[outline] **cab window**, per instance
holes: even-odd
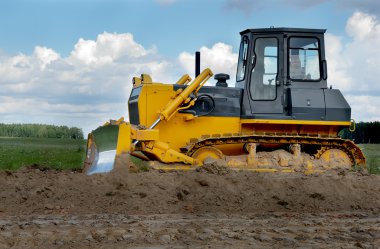
[[[277,38],[258,38],[255,40],[255,44],[253,60],[253,68],[251,74],[250,90],[251,96],[253,100],[272,100],[276,99],[276,85],[278,70],[278,42]]]
[[[291,80],[308,81],[319,81],[321,77],[320,68],[320,55],[319,42],[317,38],[309,38],[295,37],[291,37],[289,41],[289,49],[288,54],[289,58],[288,65],[289,65],[288,76]]]
[[[236,79],[237,81],[241,81],[244,80],[247,63],[248,44],[248,37],[246,36],[244,36],[242,41],[240,45],[239,58],[237,72]]]

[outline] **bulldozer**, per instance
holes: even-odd
[[[129,121],[127,122],[122,118],[108,122],[94,130],[88,136],[86,158],[84,168],[87,174],[110,172],[120,160],[125,161],[126,155],[156,162],[152,167],[164,170],[188,170],[200,167],[206,163],[217,162],[232,169],[262,172],[293,172],[297,171],[310,172],[324,171],[336,168],[353,169],[365,167],[365,158],[360,148],[351,141],[340,138],[338,133],[345,128],[353,128],[354,122],[351,118],[351,108],[340,91],[327,86],[327,62],[325,56],[324,29],[286,28],[271,28],[247,29],[241,32],[241,40],[237,65],[236,82],[233,87],[228,85],[229,75],[222,73],[215,74],[216,85],[210,86],[205,83],[214,75],[209,67],[200,72],[200,53],[196,53],[195,80],[186,74],[174,84],[154,82],[151,76],[146,74],[133,78],[133,87],[128,101]]]

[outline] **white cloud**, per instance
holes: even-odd
[[[355,12],[349,19],[347,22],[346,30],[349,35],[355,40],[359,40],[362,41],[366,39],[370,38],[374,36],[379,36],[380,32],[378,21],[376,17],[376,16],[361,12]]]
[[[346,97],[352,108],[353,117],[357,122],[360,121],[379,121],[380,119],[380,97],[378,96],[371,96],[363,95],[357,96],[351,95],[347,95]]]
[[[174,83],[186,72],[193,76],[194,70],[194,55],[187,52],[181,53],[176,60],[163,59],[155,47],[147,49],[135,41],[132,34],[114,34],[106,32],[98,35],[95,40],[89,40],[79,39],[69,56],[64,58],[53,49],[37,46],[31,55],[20,54],[10,57],[0,57],[0,122],[31,122],[61,124],[82,127],[86,133],[111,118],[116,120],[121,116],[128,118],[127,105],[127,100],[132,87],[131,80],[133,76],[138,76],[143,73],[149,73],[155,82]],[[202,68],[209,67],[216,73],[228,73],[232,76],[230,82],[234,82],[237,58],[237,54],[233,53],[232,47],[223,43],[218,43],[210,48],[204,47],[200,48],[202,60]],[[209,84],[214,85],[216,81],[210,80]]]
[[[57,60],[60,59],[60,55],[53,50],[45,47],[36,46],[34,52],[34,56],[38,59],[40,66],[42,70],[48,65],[52,62]]]
[[[232,46],[220,42],[215,44],[211,48],[203,47],[200,48],[201,58],[201,70],[208,67],[212,70],[214,74],[221,73],[226,73],[230,75],[229,86],[234,86],[235,82],[238,55],[232,51]],[[195,55],[187,52],[182,52],[178,58],[180,63],[185,69],[188,74],[192,76],[195,70]],[[209,80],[208,85],[215,85],[215,81]]]
[[[348,101],[352,108],[352,116],[359,120],[374,120],[375,117],[379,121],[380,115],[377,106],[380,106],[380,86],[377,77],[380,66],[380,52],[379,48],[380,40],[380,24],[376,16],[357,11],[348,20],[346,26],[346,33],[350,36],[351,40],[345,44],[340,37],[330,34],[326,34],[326,48],[329,71],[329,84],[332,84],[334,88],[338,88],[348,96]]]
[[[0,55],[0,122],[27,122],[59,124],[82,127],[86,133],[110,118],[116,119],[122,116],[128,117],[127,108],[127,100],[132,86],[131,77],[146,73],[150,74],[155,82],[175,83],[182,74],[187,73],[193,77],[194,71],[194,54],[186,51],[180,53],[176,59],[171,60],[159,54],[157,48],[145,48],[134,39],[132,34],[118,34],[103,32],[94,40],[79,39],[69,56],[63,57],[51,48],[37,46],[31,55],[19,54],[12,56]],[[343,38],[332,34],[326,34],[326,49],[329,72],[329,83],[343,92],[351,106],[353,117],[357,120],[380,120],[380,86],[376,77],[380,67],[380,51],[377,46],[380,42],[380,23],[376,17],[362,12],[355,12],[347,22],[346,31],[350,38],[349,42],[344,42]],[[228,86],[234,86],[238,55],[234,53],[231,45],[220,42],[210,47],[200,47],[202,69],[209,67],[215,73],[228,73],[231,77]],[[207,85],[214,85],[216,81],[210,80]]]
[[[347,20],[346,32],[350,35],[351,39],[348,43],[344,44],[341,38],[330,34],[326,35],[327,56],[329,65],[329,81],[334,85],[339,86],[343,91],[355,94],[362,93],[370,94],[374,92],[380,92],[380,86],[374,77],[378,72],[378,68],[380,68],[380,50],[377,48],[380,43],[380,24],[375,16],[360,12],[356,12]]]
[[[31,122],[61,124],[83,127],[86,133],[110,118],[116,119],[122,116],[127,116],[127,101],[132,85],[131,80],[133,76],[138,76],[142,73],[152,74],[154,80],[165,82],[172,82],[176,77],[176,73],[168,73],[172,64],[159,56],[155,47],[148,50],[134,40],[132,34],[112,34],[106,32],[98,35],[97,40],[88,40],[80,39],[75,45],[73,50],[68,57],[64,58],[52,49],[41,46],[37,46],[31,55],[20,54],[10,57],[0,56],[0,122]]]
[[[123,58],[130,59],[134,59],[139,58],[145,56],[149,54],[155,53],[154,49],[150,50],[146,50],[143,46],[135,42],[132,34],[128,33],[124,34],[113,34],[104,32],[104,33],[97,36],[97,41],[80,39],[75,46],[74,50],[71,52],[70,61],[74,63],[78,62],[87,65],[102,65],[107,64],[118,61]]]
[[[338,37],[328,33],[325,36],[327,64],[328,68],[328,82],[335,88],[341,89],[343,91],[347,91],[353,88],[354,86],[352,78],[347,74],[347,68],[351,66],[351,61],[347,58],[345,53],[343,51],[344,49],[342,39],[341,37]]]

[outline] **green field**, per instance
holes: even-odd
[[[38,165],[44,167],[48,167],[56,169],[79,169],[82,167],[85,156],[85,152],[86,140],[61,139],[49,138],[8,138],[0,137],[0,169],[16,170],[24,166]],[[363,151],[366,156],[367,162],[367,167],[369,172],[375,174],[380,174],[380,144],[360,144],[359,146]]]
[[[364,153],[366,157],[366,162],[367,168],[369,173],[376,174],[380,174],[380,144],[359,144],[358,146],[361,148]]]
[[[48,167],[56,169],[79,169],[82,167],[85,156],[85,152],[86,140],[63,139],[47,138],[10,138],[0,137],[0,169],[16,170],[24,166],[38,165],[44,167]]]

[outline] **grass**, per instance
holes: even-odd
[[[368,172],[372,174],[380,174],[380,144],[360,144],[359,147],[363,152],[365,154],[366,160],[366,164]]]
[[[136,167],[139,172],[145,172],[149,171],[149,169],[148,162],[136,157],[132,156],[130,158],[132,162]]]
[[[24,166],[37,165],[61,170],[64,169],[78,169],[82,168],[85,155],[86,140],[43,138],[16,138],[0,137],[0,170],[16,170]]]
[[[49,138],[14,138],[0,137],[0,170],[16,170],[24,166],[37,165],[57,169],[81,169],[85,158],[86,140],[59,139]],[[368,171],[372,174],[380,174],[380,144],[360,144],[359,146],[363,151],[366,157]],[[132,162],[136,165],[139,171],[148,171],[148,163],[137,158],[131,157]]]

